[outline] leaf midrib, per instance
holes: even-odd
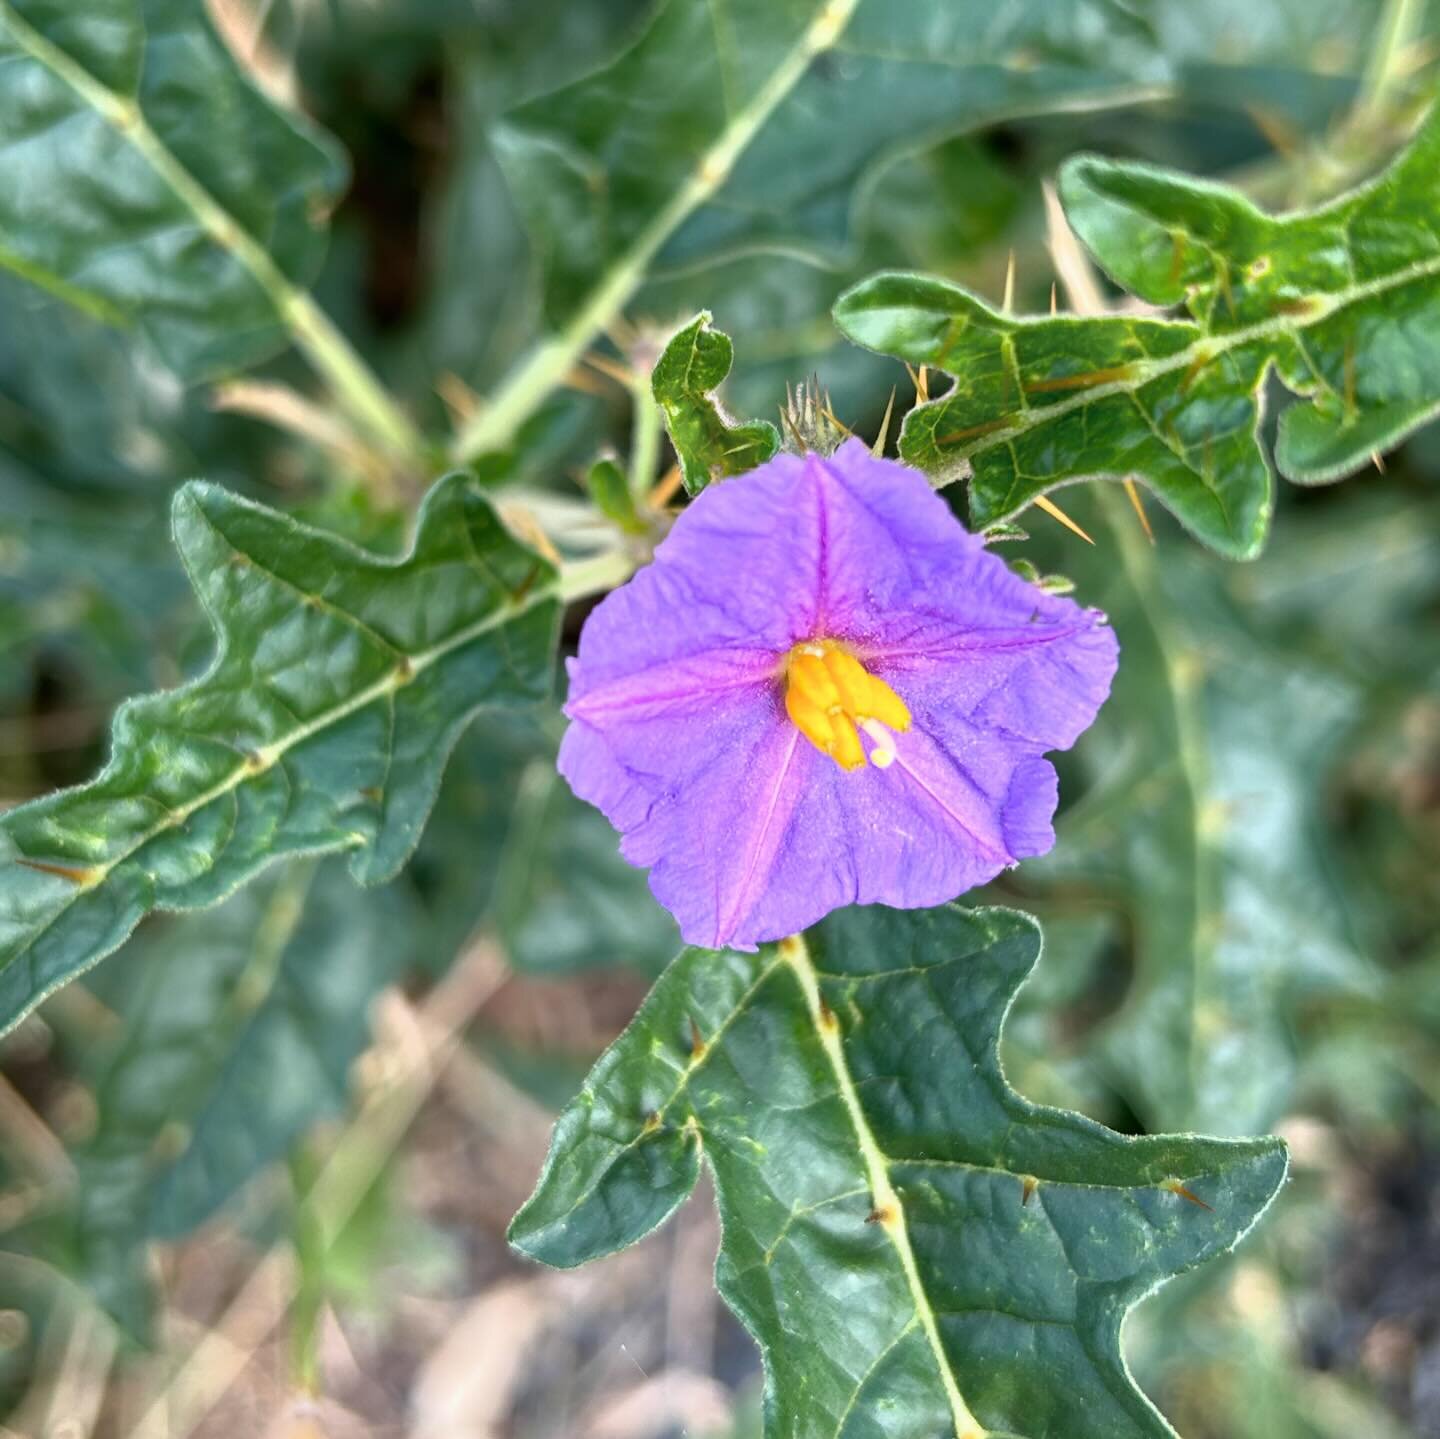
[[[9,33],[20,50],[70,88],[141,156],[208,237],[249,273],[274,308],[276,320],[333,388],[336,399],[387,454],[408,464],[426,452],[419,434],[360,357],[304,290],[292,283],[261,242],[214,197],[155,132],[137,101],[115,92],[17,14],[9,0],[0,0],[0,28]],[[49,269],[28,263],[20,274],[73,304],[81,294],[92,302],[80,306],[93,312],[95,300]],[[8,253],[0,249],[0,263],[8,263]]]
[[[1186,369],[1203,357],[1205,364],[1233,350],[1261,341],[1299,334],[1353,304],[1383,294],[1417,280],[1440,275],[1440,255],[1383,276],[1324,295],[1311,295],[1316,307],[1304,315],[1279,316],[1219,336],[1203,332],[1195,342],[1163,358],[1129,362],[1134,373],[1124,378],[1103,383],[1047,406],[1031,406],[1022,395],[1016,423],[992,431],[968,445],[942,448],[932,432],[926,437],[936,452],[955,459],[970,458],[1029,433],[1034,429],[1098,401],[1118,395],[1131,395],[1163,376]],[[1148,320],[1151,325],[1199,328],[1194,320]],[[935,402],[936,419],[952,403],[949,396]],[[1056,324],[1055,318],[1041,317],[1031,322],[1036,326]],[[957,477],[942,477],[936,488],[942,488]]]
[[[838,1023],[822,1006],[818,978],[803,937],[794,936],[781,942],[781,950],[801,986],[813,1027],[828,1060],[856,1136],[879,1223],[896,1250],[917,1317],[931,1349],[954,1421],[955,1439],[985,1439],[986,1431],[972,1413],[961,1394],[952,1368],[945,1353],[934,1310],[924,1286],[910,1241],[903,1204],[889,1178],[889,1161],[870,1128],[845,1058]]]
[[[511,601],[427,649],[411,654],[402,653],[401,662],[378,680],[245,758],[223,779],[142,833],[132,845],[101,864],[84,866],[85,880],[76,883],[74,894],[0,966],[6,969],[20,960],[49,929],[63,917],[80,897],[102,886],[114,870],[160,836],[180,827],[198,812],[253,779],[261,777],[295,747],[408,684],[439,660],[557,595],[558,580],[535,587],[521,599]],[[171,700],[188,691],[200,690],[212,680],[225,658],[223,640],[210,667],[195,680],[164,697]],[[120,726],[130,707],[126,705],[117,719],[116,755],[121,751]],[[81,790],[91,790],[105,783],[105,771]],[[23,855],[20,859],[39,860],[41,856]],[[331,606],[337,617],[346,613]]]

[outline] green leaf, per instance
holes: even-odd
[[[282,345],[291,287],[311,280],[323,254],[324,221],[344,181],[344,163],[332,143],[309,124],[272,106],[250,84],[193,0],[5,0],[0,10],[0,263],[101,319],[142,330],[168,365],[189,380],[251,364]]]
[[[69,1253],[69,1265],[102,1304],[136,1335],[146,1329],[145,1239],[183,1235],[211,1216],[320,1119],[347,1108],[351,1065],[369,1040],[369,1004],[380,988],[400,977],[414,952],[412,916],[401,892],[390,886],[357,896],[338,863],[290,866],[203,916],[187,916],[141,934],[122,980],[102,988],[124,1027],[75,1056],[80,1071],[93,1086],[98,1115],[95,1136],[73,1154],[79,1178],[73,1205],[50,1248]]]
[[[1440,112],[1435,110],[1405,153],[1379,178],[1319,209],[1272,218],[1228,187],[1140,165],[1077,157],[1061,170],[1060,191],[1070,223],[1108,274],[1150,304],[1186,307],[1189,319],[1129,316],[1021,318],[1004,315],[954,284],[914,275],[885,272],[863,282],[836,302],[835,321],[855,343],[954,375],[952,390],[906,417],[901,455],[944,483],[969,473],[971,518],[978,527],[1009,517],[1051,489],[1080,479],[1136,477],[1147,483],[1194,535],[1232,558],[1252,558],[1263,544],[1273,504],[1270,470],[1258,438],[1264,383],[1272,369],[1300,401],[1281,413],[1275,459],[1281,473],[1300,484],[1333,480],[1355,469],[1436,415],[1440,400]]]
[[[11,1026],[45,995],[116,948],[150,908],[185,910],[216,903],[276,858],[303,852],[350,850],[350,872],[361,884],[385,881],[400,868],[418,840],[454,740],[478,708],[535,701],[549,692],[558,609],[552,567],[510,537],[472,480],[463,474],[443,479],[426,498],[411,555],[390,563],[205,483],[186,486],[174,501],[174,535],[189,575],[218,633],[218,653],[207,673],[180,690],[130,701],[116,716],[111,760],[98,779],[0,816],[0,1024]]]
[[[1104,913],[1114,916],[1133,965],[1111,1014],[1087,1036],[1087,1050],[1146,1126],[1247,1133],[1274,1125],[1293,1105],[1299,1054],[1297,1030],[1306,1007],[1328,999],[1361,1003],[1381,981],[1354,931],[1351,898],[1335,873],[1323,800],[1339,754],[1361,713],[1362,686],[1304,653],[1304,624],[1297,618],[1271,630],[1226,592],[1238,579],[1260,584],[1289,543],[1242,571],[1178,538],[1152,549],[1119,492],[1104,493],[1108,530],[1096,527],[1097,546],[1062,546],[1083,597],[1106,610],[1124,656],[1108,703],[1077,747],[1064,788],[1076,801],[1058,817],[1056,848],[1009,875],[996,892],[1037,911],[1049,928],[1053,916]]]
[[[1030,1104],[1007,1085],[997,1056],[1002,1021],[1041,948],[1038,927],[1023,914],[951,907],[917,913],[858,908],[833,915],[810,935],[747,955],[684,950],[559,1121],[539,1189],[512,1223],[512,1243],[547,1264],[574,1265],[630,1244],[663,1220],[691,1190],[704,1157],[714,1174],[724,1236],[716,1274],[721,1292],[760,1343],[768,1365],[767,1436],[1007,1436],[1011,1439],[1121,1439],[1172,1433],[1131,1380],[1118,1346],[1125,1312],[1160,1282],[1234,1246],[1276,1194],[1287,1158],[1279,1140],[1230,1141],[1184,1136],[1123,1137],[1077,1115]]]
[[[559,333],[540,346],[456,441],[462,459],[500,445],[624,308],[653,270],[699,270],[753,249],[799,253],[811,264],[834,266],[850,250],[852,201],[865,176],[917,142],[1033,111],[1128,102],[1162,93],[1172,77],[1150,23],[1101,0],[1002,5],[1003,15],[980,27],[967,7],[925,1],[899,6],[877,0],[667,0],[639,41],[613,62],[573,84],[510,111],[492,136],[493,148],[543,268],[547,315]]]
[[[653,369],[651,383],[653,396],[660,407],[681,467],[685,487],[688,494],[696,495],[713,480],[746,472],[769,460],[780,447],[779,429],[765,420],[738,424],[729,418],[713,395],[728,374],[733,364],[733,344],[727,335],[712,328],[709,312],[703,312],[671,338]]]

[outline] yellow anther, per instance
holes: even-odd
[[[866,754],[860,740],[854,723],[848,716],[838,715],[833,720],[836,737],[834,748],[830,752],[837,763],[845,770],[854,770],[865,766],[867,762]]]
[[[901,734],[909,730],[911,723],[911,716],[907,706],[895,691],[883,681],[871,675],[867,705],[867,715],[891,730]]]
[[[819,749],[849,771],[872,763],[881,770],[890,766],[896,757],[893,732],[905,732],[912,722],[907,706],[887,683],[868,672],[860,661],[831,641],[817,641],[796,647],[786,665],[786,709],[793,723]],[[859,736],[863,733],[873,746],[868,756]]]
[[[857,659],[842,650],[829,649],[822,662],[846,712],[855,717],[869,715],[869,695],[872,678]]]
[[[816,747],[827,753],[833,753],[836,741],[835,723],[824,709],[814,704],[797,685],[792,683],[787,688],[785,700],[787,713],[794,724]]]
[[[803,651],[791,661],[789,672],[791,690],[798,689],[816,706],[826,711],[837,705],[843,706],[841,695],[833,679],[825,658]]]

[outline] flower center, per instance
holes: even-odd
[[[785,706],[790,719],[808,740],[847,771],[866,766],[867,754],[859,736],[863,733],[872,743],[868,758],[880,770],[888,767],[895,759],[894,733],[909,729],[912,718],[905,704],[888,684],[869,673],[856,658],[828,639],[797,645],[787,657]]]

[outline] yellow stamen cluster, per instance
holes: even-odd
[[[892,732],[905,732],[912,721],[906,705],[889,685],[869,673],[855,657],[828,640],[799,645],[787,660],[785,706],[790,719],[808,740],[848,772],[865,766],[868,758],[859,736],[864,733],[874,744],[867,761],[882,769],[895,761]]]

